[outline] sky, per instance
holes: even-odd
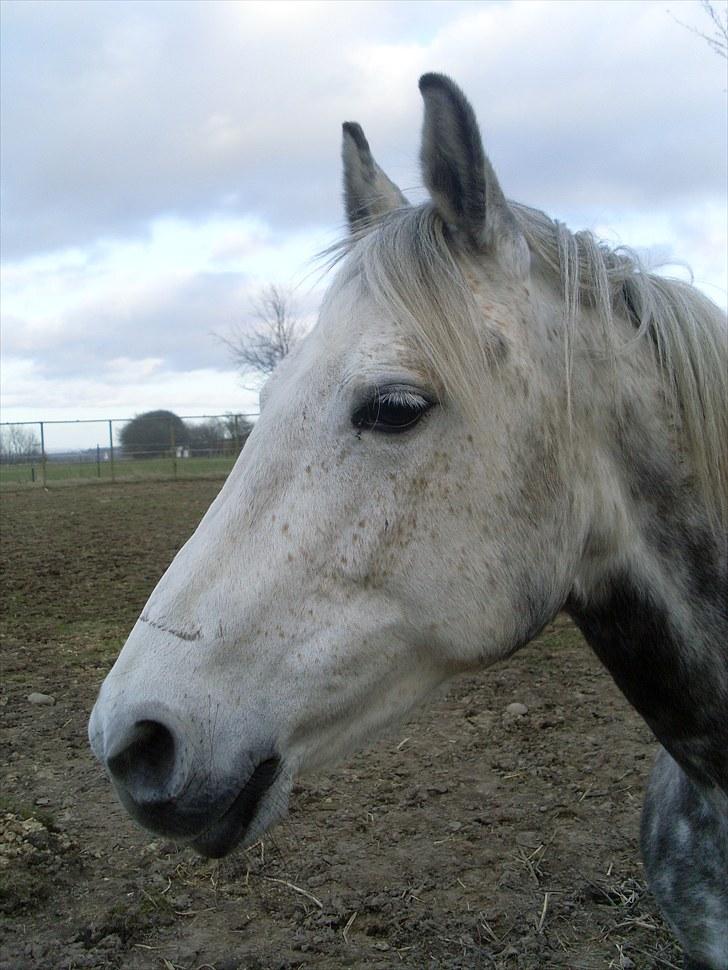
[[[487,151],[508,197],[542,209],[575,229],[589,228],[613,244],[634,246],[649,261],[694,282],[722,307],[727,300],[726,65],[690,28],[711,29],[698,0],[493,0],[489,2],[255,2],[176,0],[6,0],[1,7],[1,148],[0,409],[2,421],[127,417],[162,407],[184,415],[256,410],[258,397],[236,371],[222,337],[250,326],[252,302],[268,282],[290,288],[298,315],[312,322],[325,284],[312,257],[343,234],[340,146],[342,120],[360,121],[380,164],[414,202],[424,198],[417,161],[422,112],[417,80],[426,71],[448,72],[466,92],[478,116]],[[96,444],[98,426],[54,426],[49,448]]]

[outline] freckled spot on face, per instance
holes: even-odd
[[[292,562],[294,558],[292,554],[288,552],[287,559],[290,562]]]
[[[358,527],[363,529],[366,525],[366,519],[360,519],[358,523]]]
[[[311,466],[310,464],[305,466],[305,473],[307,474],[311,474]]]
[[[281,532],[284,534],[288,533],[289,529],[289,523],[284,523],[282,527],[281,528]]]

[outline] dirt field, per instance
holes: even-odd
[[[2,495],[2,800],[0,804],[0,969],[5,970],[80,968],[259,970],[366,968],[507,968],[513,970],[616,968],[655,970],[680,966],[679,950],[671,943],[644,883],[637,838],[642,791],[655,746],[647,730],[628,707],[573,628],[561,618],[522,654],[478,677],[459,681],[440,701],[340,768],[302,781],[295,790],[290,818],[259,845],[215,864],[137,830],[120,809],[86,742],[86,723],[96,691],[153,585],[218,490],[220,482],[199,481],[37,490]],[[26,698],[33,691],[53,695],[54,705],[32,705]],[[503,716],[512,701],[528,705],[523,717]]]

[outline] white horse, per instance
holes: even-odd
[[[419,81],[425,104],[421,167],[432,201],[414,208],[376,164],[360,126],[344,124],[345,197],[351,232],[333,254],[339,266],[314,330],[270,379],[261,397],[261,416],[235,468],[203,520],[156,587],[100,693],[89,727],[91,743],[131,815],[154,832],[187,840],[204,856],[219,856],[257,839],[284,812],[295,775],[341,758],[457,674],[489,666],[529,642],[562,608],[570,613],[618,684],[664,746],[649,790],[643,822],[643,847],[651,885],[685,950],[687,967],[725,970],[728,965],[728,613],[725,529],[728,518],[728,351],[722,314],[692,287],[648,274],[635,259],[505,198],[486,155],[471,106],[449,78],[429,73]]]

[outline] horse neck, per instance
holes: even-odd
[[[611,422],[607,401],[598,402],[604,410],[591,406],[592,435],[598,421],[601,435],[598,461],[591,460],[592,501],[591,526],[579,571],[566,608],[631,704],[640,712],[659,740],[693,778],[728,791],[728,541],[712,529],[675,450],[672,432],[657,393],[632,379],[633,394]]]

